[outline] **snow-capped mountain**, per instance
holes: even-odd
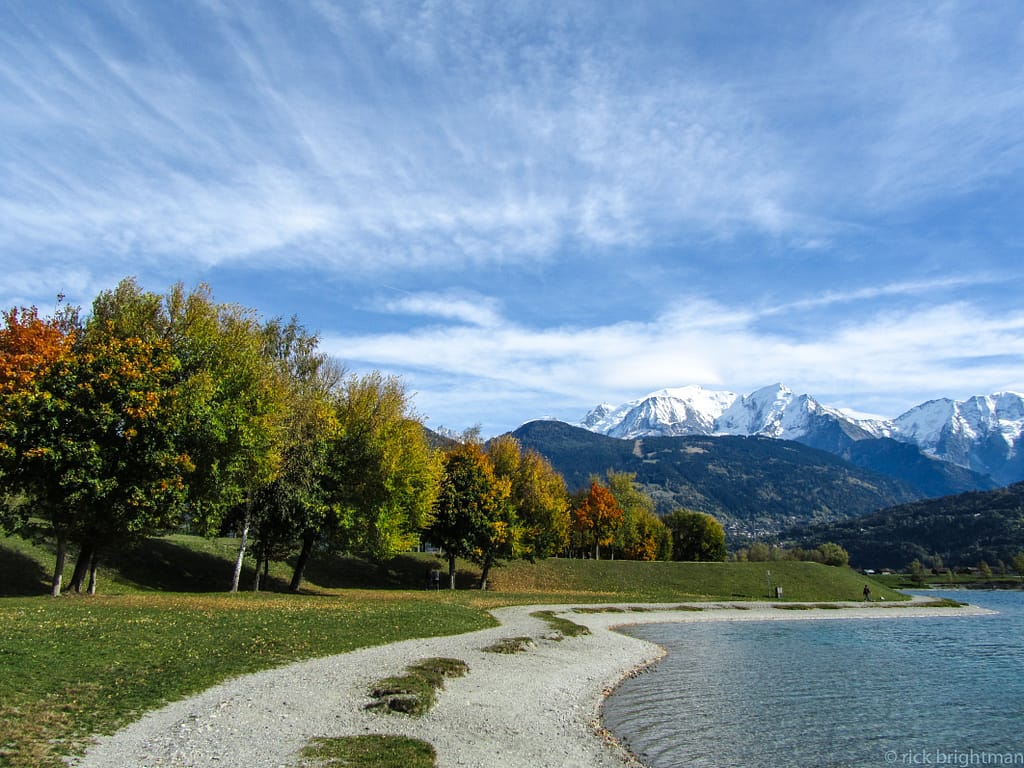
[[[1016,449],[1024,434],[1024,395],[1008,392],[956,401],[947,399],[929,401],[892,420],[859,418],[822,404],[806,393],[798,395],[783,384],[774,384],[744,396],[724,391],[706,390],[698,386],[661,390],[619,406],[604,403],[588,413],[580,425],[594,432],[627,439],[649,436],[710,435],[762,436],[796,441],[840,454],[854,441],[876,438],[890,438],[917,446],[927,455],[985,474],[1002,484],[1024,479],[1024,454]]]
[[[670,436],[700,434],[712,434],[718,417],[737,399],[737,395],[729,392],[704,390],[701,386],[694,386],[665,389],[650,394],[638,400],[631,401],[616,407],[610,404],[601,404],[587,414],[581,425],[592,431],[610,436],[628,439],[643,435],[655,435]]]
[[[926,454],[988,474],[1001,483],[1015,482],[1024,474],[1024,457],[1017,450],[1024,432],[1024,396],[1010,391],[986,396],[976,396],[964,401],[941,399],[930,401],[911,409],[893,421],[894,430],[892,436],[900,440],[918,445]]]

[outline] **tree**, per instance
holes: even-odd
[[[481,587],[486,588],[488,571],[499,557],[515,555],[520,532],[511,514],[510,496],[512,484],[506,479],[496,477],[492,464],[477,442],[468,441],[460,444],[443,454],[441,480],[434,508],[434,519],[425,532],[429,540],[443,549],[448,558],[450,588],[455,590],[456,559],[460,557],[472,559],[483,567]]]
[[[1021,579],[1024,580],[1024,551],[1015,554],[1012,558],[1012,564],[1013,568],[1018,574]]]
[[[594,480],[587,494],[572,511],[572,528],[578,537],[578,541],[584,546],[593,546],[595,559],[600,559],[600,547],[612,544],[616,531],[620,525],[623,517],[623,511],[609,489]]]
[[[647,560],[666,559],[671,548],[670,534],[662,521],[655,513],[655,502],[635,484],[635,473],[619,472],[609,469],[606,474],[607,486],[623,511],[623,519],[616,531],[614,541],[614,551],[618,551],[621,557],[634,560]]]
[[[438,460],[428,443],[425,431],[411,409],[409,399],[401,380],[375,372],[362,376],[350,376],[341,385],[334,404],[337,429],[327,448],[326,471],[326,501],[337,517],[339,540],[347,550],[381,563],[418,544],[420,531],[430,525],[441,471]]]
[[[907,569],[912,582],[916,585],[920,586],[924,585],[926,578],[925,570],[919,559],[916,558],[909,564]]]
[[[520,556],[530,560],[548,557],[561,551],[568,545],[569,529],[569,502],[564,480],[544,457],[532,449],[523,451],[518,440],[509,434],[491,440],[487,447],[487,453],[497,477],[507,479],[510,484],[510,504],[522,532]]]
[[[24,471],[23,464],[38,468],[30,452],[35,447],[26,440],[25,423],[37,420],[40,411],[51,397],[43,380],[54,366],[70,352],[78,332],[77,312],[41,319],[36,307],[10,309],[3,314],[4,325],[0,332],[0,447],[0,475],[6,495],[32,497],[16,505],[6,505],[0,513],[0,527],[13,531],[25,527],[31,510],[49,521],[57,546],[56,561],[52,589],[54,596],[59,595],[68,542],[69,512],[58,493],[51,493],[53,478],[37,471]]]
[[[289,589],[298,591],[314,543],[327,529],[334,530],[336,521],[330,514],[324,482],[328,469],[329,448],[337,434],[337,415],[334,404],[343,374],[342,370],[317,349],[318,338],[303,328],[294,317],[286,323],[279,319],[271,320],[264,328],[267,352],[285,379],[286,396],[280,466],[277,475],[269,483],[258,490],[251,508],[256,566],[254,589],[259,589],[261,564],[265,574],[271,560],[283,559],[300,546]]]
[[[665,523],[672,533],[673,545],[673,559],[683,561],[725,561],[727,555],[724,530],[719,522],[713,517],[703,513],[682,509],[678,509],[665,517]],[[753,560],[753,544],[747,557]]]
[[[833,542],[825,542],[816,549],[820,555],[822,563],[831,566],[844,567],[849,564],[849,553],[840,545]]]
[[[98,549],[118,545],[174,524],[184,505],[184,474],[192,469],[188,457],[181,454],[175,440],[180,424],[174,385],[177,363],[166,342],[119,336],[108,321],[93,318],[84,328],[75,330],[29,385],[24,377],[17,393],[6,398],[4,477],[29,496],[34,514],[42,518],[58,544],[52,594],[60,594],[63,562],[68,543],[78,544],[80,553],[74,584],[78,589],[87,570],[90,576],[90,591],[94,591]],[[8,314],[8,329],[16,317]]]

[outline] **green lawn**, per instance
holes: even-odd
[[[100,595],[47,598],[51,553],[16,538],[0,539],[0,596],[0,625],[0,767],[61,766],[60,755],[82,750],[90,734],[110,732],[158,705],[206,688],[229,677],[286,663],[409,638],[460,633],[494,625],[486,609],[516,603],[678,602],[685,600],[768,599],[769,587],[783,586],[785,600],[825,601],[859,599],[864,579],[850,570],[792,562],[716,564],[550,560],[535,564],[516,563],[494,571],[491,590],[426,591],[421,588],[426,569],[437,560],[425,554],[398,558],[383,569],[343,558],[329,558],[312,565],[306,595],[284,594],[289,570],[283,563],[272,569],[271,593],[221,593],[230,575],[234,542],[178,536],[149,541],[139,549],[119,555],[101,574]],[[459,585],[472,585],[476,573],[467,565],[460,567]],[[873,594],[896,600],[901,595],[873,582]]]

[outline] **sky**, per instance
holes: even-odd
[[[379,370],[403,378],[416,411],[430,426],[497,434],[542,416],[576,422],[600,402],[620,403],[662,388],[694,384],[745,394],[778,381],[836,407],[893,418],[922,401],[1024,389],[1024,9],[1016,0],[967,2],[704,2],[475,2],[6,0],[0,11],[0,307],[34,305],[51,312],[58,293],[82,307],[129,275],[150,291],[208,283],[217,300],[251,307],[267,318],[296,316],[354,374]]]

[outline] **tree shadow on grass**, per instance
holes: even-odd
[[[200,551],[167,539],[152,537],[127,550],[105,558],[103,566],[117,571],[121,579],[128,581],[141,588],[161,591],[203,593],[228,591],[233,571],[233,563],[214,553]],[[240,582],[240,590],[252,585],[255,570],[250,563],[243,566]],[[272,576],[260,588],[268,591],[287,591],[287,584]]]
[[[38,561],[18,550],[9,542],[0,540],[0,597],[31,596],[45,595],[50,593],[52,575]]]
[[[441,570],[439,589],[447,589],[448,583],[447,562],[430,555],[411,553],[397,556],[381,564],[350,556],[323,554],[311,559],[306,571],[306,584],[308,588],[338,589],[351,588],[400,590],[434,588],[429,576],[431,569]],[[456,585],[458,589],[470,589],[478,586],[479,576],[470,570],[458,569],[456,575]]]

